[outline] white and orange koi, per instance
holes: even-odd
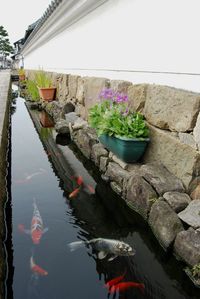
[[[68,197],[71,198],[76,197],[80,190],[80,186],[79,188],[77,188],[70,193]]]
[[[48,231],[48,228],[44,228],[43,224],[43,220],[42,219],[39,211],[36,204],[35,199],[33,203],[34,208],[33,215],[31,223],[31,229],[27,231],[21,223],[18,227],[21,232],[24,232],[30,235],[31,235],[32,240],[34,244],[39,244],[42,236],[44,233]]]
[[[46,170],[42,169],[41,167],[38,172],[33,173],[29,175],[28,175],[23,179],[14,180],[14,181],[16,184],[20,184],[27,183],[29,181],[35,176],[42,174],[46,172]]]
[[[48,275],[48,272],[36,264],[35,263],[33,258],[31,255],[30,261],[30,265],[31,271],[35,274],[42,276],[44,276]]]

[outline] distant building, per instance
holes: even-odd
[[[22,48],[29,36],[37,25],[39,23],[40,19],[33,23],[34,24],[29,25],[25,33],[24,37],[15,42],[14,43],[14,48],[15,52],[13,56],[12,54],[13,64],[14,69],[15,67],[17,68],[22,66],[23,68],[24,64],[23,55],[20,53]]]
[[[112,79],[120,79],[138,83],[154,83],[168,85],[200,92],[200,62],[199,58],[200,48],[197,31],[200,26],[199,11],[199,0],[170,0],[166,1],[154,0],[149,1],[145,0],[73,0],[69,1],[59,0],[54,0],[33,27],[31,33],[27,35],[20,50],[20,55],[24,58],[25,68],[30,69],[42,68],[51,71],[89,76],[106,77]]]

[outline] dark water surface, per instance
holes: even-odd
[[[144,298],[153,299],[181,299],[186,298],[195,299],[200,298],[200,290],[194,287],[182,270],[181,265],[170,255],[165,254],[158,244],[151,232],[145,225],[143,220],[127,210],[119,198],[115,196],[107,184],[100,179],[100,175],[87,160],[82,157],[81,162],[77,158],[80,154],[72,152],[73,145],[59,145],[58,151],[50,152],[46,146],[42,144],[41,140],[48,140],[48,134],[38,134],[22,99],[18,97],[15,111],[12,117],[12,164],[11,171],[12,243],[12,248],[8,248],[8,254],[13,254],[13,277],[8,280],[8,298],[23,299],[91,299],[117,298],[130,299]],[[86,246],[71,252],[66,244],[79,240],[88,240],[99,237],[123,240],[136,249],[136,255],[131,257],[118,257],[110,262],[107,257],[99,261]],[[105,282],[125,273],[124,281],[132,281],[145,284],[144,295],[139,288],[132,288],[124,292],[109,295],[108,291],[104,286]],[[33,244],[31,237],[26,230],[30,230],[31,222],[33,215],[33,205],[34,199],[42,218],[44,227],[49,230],[43,235],[39,244]],[[60,174],[56,165],[62,154],[59,149],[64,149],[68,162]],[[76,196],[69,199],[69,194],[78,187],[75,177],[79,175],[83,177],[85,187],[80,189]],[[37,274],[35,268],[31,269],[31,257],[36,264],[45,271]],[[56,133],[49,130],[50,135]],[[95,189],[95,195],[91,189]]]

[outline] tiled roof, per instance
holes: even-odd
[[[53,0],[48,7],[40,19],[31,25],[29,27],[36,24],[36,25],[34,29],[28,37],[23,46],[24,48],[27,45],[32,38],[42,26],[47,20],[51,15],[57,8],[59,5],[63,0]]]

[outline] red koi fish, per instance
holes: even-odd
[[[36,264],[35,263],[32,256],[31,255],[30,262],[30,267],[32,272],[36,274],[41,276],[45,276],[49,274],[48,273],[47,271],[43,269],[39,266]]]
[[[18,227],[18,228],[21,232],[25,232],[27,234],[31,235],[32,240],[34,244],[39,244],[42,236],[44,233],[48,231],[48,228],[44,228],[42,219],[40,213],[38,209],[35,200],[33,204],[34,208],[33,215],[31,223],[31,229],[29,230],[25,229],[23,224],[20,224]]]
[[[83,184],[83,180],[82,176],[78,176],[76,180],[76,181],[79,186]]]
[[[83,183],[83,179],[82,176],[72,176],[71,178],[76,180],[76,182],[80,187]]]
[[[124,273],[124,274],[113,279],[108,281],[105,285],[105,287],[109,288],[109,289],[113,286],[117,284],[124,279],[126,273]]]
[[[129,282],[119,282],[119,283],[112,286],[110,290],[110,293],[115,293],[117,291],[119,292],[128,290],[130,288],[139,288],[144,295],[144,291],[145,287],[143,283]]]
[[[76,197],[80,189],[80,188],[81,187],[77,188],[73,191],[70,193],[68,197],[71,198]]]
[[[94,188],[90,185],[87,185],[87,187],[90,192],[90,193],[94,194],[95,192]]]

